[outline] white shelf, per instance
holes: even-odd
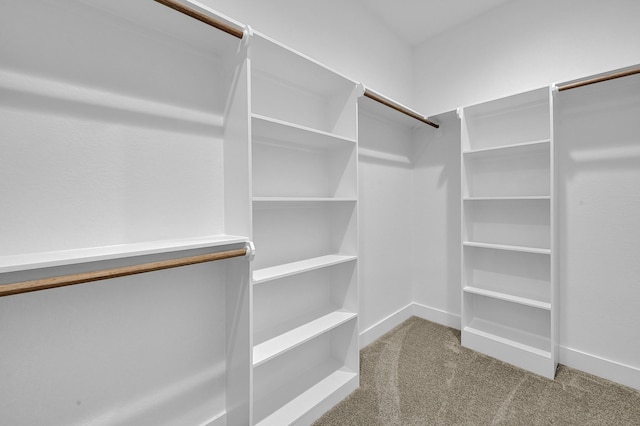
[[[550,145],[550,139],[542,139],[540,140],[530,141],[521,143],[511,144],[492,147],[483,148],[472,150],[468,150],[462,151],[463,155],[473,155],[487,153],[496,153],[507,152],[511,150],[528,150],[528,149],[541,147],[545,145]]]
[[[323,197],[253,197],[254,204],[268,205],[271,204],[289,204],[306,203],[304,204],[313,203],[326,203],[349,202],[354,202],[358,201],[354,198],[345,198]]]
[[[478,197],[463,197],[463,201],[515,201],[538,200],[549,200],[552,198],[547,195],[534,195],[530,196],[512,196]]]
[[[338,310],[310,322],[280,335],[253,347],[253,366],[256,367],[308,341],[333,329],[357,317],[356,313],[343,310]]]
[[[227,245],[238,244],[249,241],[248,237],[228,235],[213,235],[201,237],[155,241],[127,244],[85,248],[57,251],[4,256],[0,256],[0,273],[12,272],[26,270],[107,260],[154,254],[180,251],[210,247],[219,247]]]
[[[551,185],[550,181],[551,153],[549,140],[545,142],[532,142],[507,146],[484,148],[465,152],[463,156],[462,173],[462,195],[468,198],[538,196],[550,196]]]
[[[335,371],[305,391],[261,421],[256,425],[263,426],[279,426],[292,424],[321,403],[326,400],[328,396],[338,393],[341,389],[346,388],[347,394],[353,389],[357,388],[357,373],[345,367]]]
[[[550,249],[532,247],[509,245],[474,242],[463,242],[463,246],[470,247],[484,248],[498,250],[513,251],[530,253],[539,254],[550,255],[551,253]]]
[[[478,287],[468,285],[463,288],[463,292],[485,296],[532,307],[544,310],[551,310],[551,303],[528,298],[517,296],[495,291],[483,289]]]
[[[355,140],[329,133],[275,119],[254,114],[252,121],[252,169],[253,195],[263,200],[269,197],[320,199],[341,198],[355,199],[357,192],[357,157]]]
[[[259,284],[293,275],[352,261],[356,260],[357,256],[352,255],[335,254],[318,257],[261,269],[253,271],[253,284]]]
[[[254,113],[252,115],[252,131],[253,135],[269,139],[297,144],[320,147],[346,144],[354,145],[357,140],[339,135],[318,130],[313,128]]]
[[[549,339],[499,324],[478,318],[474,318],[462,331],[474,334],[530,353],[545,358],[551,358]]]

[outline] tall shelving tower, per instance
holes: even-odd
[[[555,192],[554,182],[553,107],[551,88],[545,88],[459,109],[462,126],[461,136],[462,210],[462,345],[549,378],[554,378],[557,362],[557,308]]]
[[[251,81],[251,142],[253,222],[253,237],[258,253],[253,264],[253,369],[254,423],[262,425],[279,425],[311,422],[358,386],[358,335],[357,164],[357,88],[355,83],[262,35],[253,34],[249,46]]]

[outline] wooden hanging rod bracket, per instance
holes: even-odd
[[[636,74],[640,74],[640,67],[632,69],[618,72],[598,77],[591,78],[580,81],[559,86],[557,86],[558,91],[563,91],[585,86],[606,81],[629,76]]]
[[[403,106],[398,104],[393,101],[382,96],[370,90],[365,88],[364,95],[369,98],[393,109],[411,117],[435,128],[440,128],[439,124],[434,123],[425,117]]]
[[[48,289],[86,283],[155,271],[208,262],[245,256],[252,255],[253,251],[250,244],[249,247],[219,252],[147,263],[129,266],[96,271],[34,280],[2,285],[0,285],[0,297]]]
[[[207,15],[184,4],[176,0],[154,0],[157,2],[202,22],[225,32],[240,39],[243,37],[243,29],[236,27]]]

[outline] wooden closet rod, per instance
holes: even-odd
[[[589,85],[610,80],[628,76],[636,74],[640,74],[640,68],[635,68],[628,70],[614,73],[598,77],[591,78],[577,82],[563,85],[558,87],[558,91],[568,90]]]
[[[364,95],[369,98],[385,105],[393,109],[429,125],[435,128],[439,128],[439,125],[418,114],[417,113],[402,106],[384,97],[365,88]]]
[[[183,4],[176,0],[154,0],[157,2],[202,22],[225,32],[240,39],[243,37],[243,29],[232,26],[225,22],[220,21]]]
[[[54,288],[79,284],[137,274],[184,266],[238,257],[245,256],[248,250],[247,248],[238,249],[220,252],[166,260],[97,271],[40,279],[9,284],[4,285],[0,285],[0,297]]]

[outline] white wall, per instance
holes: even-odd
[[[359,325],[361,336],[360,345],[364,346],[408,317],[410,311],[405,309],[412,303],[412,256],[411,236],[415,229],[412,223],[414,204],[411,188],[413,171],[411,149],[411,128],[397,121],[399,113],[363,97],[360,101],[359,128],[359,156],[358,160],[359,190],[359,244],[360,300]]]
[[[344,75],[392,98],[405,103],[412,99],[413,81],[413,65],[412,49],[396,35],[382,26],[372,14],[351,1],[330,0],[313,2],[290,0],[202,0],[203,3],[228,16],[316,60]]]
[[[559,173],[558,177],[560,296],[560,326],[561,362],[640,389],[640,269],[639,255],[640,251],[640,125],[640,77],[634,76],[556,94],[556,138]]]
[[[460,190],[460,123],[455,113],[451,112],[434,117],[442,126],[437,131],[427,125],[415,131],[414,142],[412,193],[414,199],[413,222],[413,301],[418,305],[415,313],[422,317],[454,327],[460,328],[461,297],[460,240],[461,225]]]
[[[361,102],[359,146],[360,313],[361,346],[366,345],[412,314],[454,327],[460,327],[460,166],[460,125],[455,112],[436,117],[443,126],[438,130],[411,119],[401,119],[401,115],[386,107],[379,107],[379,114],[373,115],[363,111],[362,104],[373,105],[364,98]]]
[[[557,82],[561,82],[640,63],[640,26],[637,21],[640,16],[640,2],[633,0],[613,0],[609,1],[589,0],[514,0],[458,27],[449,30],[425,42],[415,49],[415,73],[417,77],[413,103],[420,112],[429,115],[447,111],[463,106],[522,92]]]

